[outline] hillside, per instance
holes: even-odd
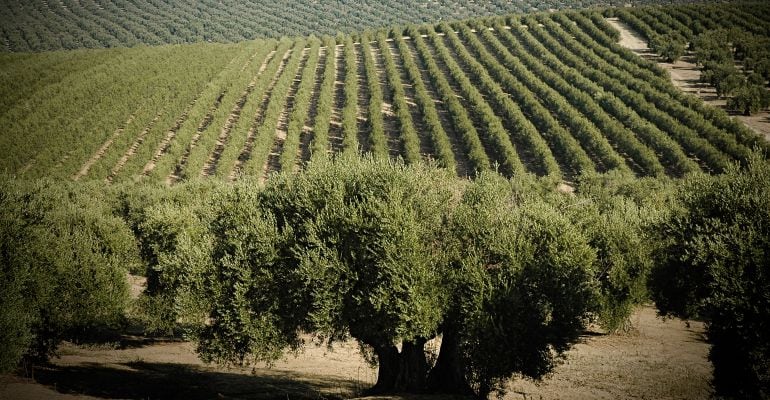
[[[314,155],[335,154],[344,151],[402,158],[408,163],[430,159],[464,177],[492,168],[507,176],[526,172],[570,181],[583,172],[616,170],[641,176],[679,176],[695,170],[718,172],[734,161],[744,162],[753,147],[768,147],[760,137],[722,111],[709,106],[673,86],[667,73],[653,62],[641,58],[614,42],[617,34],[597,10],[494,17],[336,37],[248,41],[238,44],[202,44],[31,54],[7,54],[0,57],[2,68],[0,125],[5,130],[0,140],[0,169],[22,177],[52,176],[60,179],[119,181],[138,179],[171,183],[200,176],[232,180],[243,174],[265,177],[271,172],[299,168]],[[701,6],[676,6],[683,12],[712,24],[730,26],[732,20],[699,12]],[[720,13],[739,17],[758,5],[746,4],[711,6]]]
[[[0,53],[0,319],[0,395],[39,397],[57,393],[122,398],[291,397],[347,397],[355,395],[430,394],[488,396],[492,393],[548,398],[704,398],[763,398],[770,390],[770,296],[770,144],[762,124],[770,125],[770,3],[740,2],[503,13],[504,2],[418,3],[393,11],[398,2],[322,5],[279,2],[281,29],[306,29],[317,34],[241,41],[257,27],[278,34],[256,2],[77,0],[6,5],[2,32],[17,35],[5,42],[64,45],[114,48]],[[558,8],[560,4],[523,2],[526,10]],[[264,363],[287,368],[267,376],[258,370]],[[428,18],[430,23],[360,28]],[[37,10],[43,24],[12,9]],[[333,345],[339,349],[333,365],[323,362]],[[319,26],[354,32],[322,35]],[[684,319],[667,326],[658,316]],[[305,349],[307,358],[282,362]]]
[[[31,1],[3,0],[0,4],[0,51],[43,51],[67,49],[133,46],[140,44],[152,45],[203,42],[235,42],[259,38],[332,34],[400,24],[421,23],[517,12],[527,12],[566,8],[579,8],[602,5],[623,5],[625,1],[601,0],[583,0],[566,2],[555,0],[535,0],[515,1],[485,0],[470,2],[451,0],[430,0],[418,2],[403,0],[371,1],[331,1],[325,0],[309,2],[296,0],[264,1],[209,0],[203,1],[177,0],[65,0],[57,1],[35,0]],[[670,1],[652,0],[633,1],[634,4],[652,4]]]

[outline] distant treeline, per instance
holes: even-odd
[[[35,0],[5,0],[0,3],[0,51],[23,52],[86,48],[129,47],[141,44],[153,45],[202,42],[234,42],[257,38],[270,38],[286,36],[302,36],[356,31],[373,27],[452,20],[514,12],[527,12],[555,9],[634,4],[647,4],[678,3],[683,1],[659,0],[624,1],[612,0],[524,0],[515,2],[503,0],[481,0],[470,3],[456,0],[413,1],[409,0],[354,0],[322,1],[280,0],[275,1],[207,0],[200,1],[178,0],[67,0],[57,1]]]

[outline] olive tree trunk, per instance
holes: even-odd
[[[401,352],[398,351],[397,347],[390,344],[380,344],[373,347],[378,360],[378,374],[376,384],[363,394],[367,395],[376,395],[398,393],[418,393],[425,392],[427,371],[427,363],[424,352],[424,346],[427,340],[419,338],[415,340],[403,343]]]
[[[465,378],[459,346],[459,338],[456,332],[452,329],[444,329],[440,350],[435,366],[431,370],[428,376],[426,384],[427,390],[432,393],[440,393],[470,395],[475,394]]]

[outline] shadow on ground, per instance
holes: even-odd
[[[356,382],[326,377],[311,376],[282,371],[261,372],[254,374],[208,370],[194,365],[163,363],[131,362],[107,366],[100,364],[85,364],[74,366],[61,366],[51,365],[35,368],[34,380],[61,393],[78,394],[104,398],[139,399],[290,399],[335,399],[354,396],[359,389]]]

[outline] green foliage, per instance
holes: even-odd
[[[126,277],[127,270],[139,262],[134,239],[124,222],[110,215],[108,207],[91,194],[99,190],[94,187],[79,187],[55,184],[49,181],[26,183],[2,177],[0,183],[0,261],[3,266],[0,279],[0,371],[11,371],[23,360],[44,361],[54,353],[59,342],[64,339],[75,339],[98,327],[112,327],[120,325],[128,297]]]
[[[96,7],[78,3],[50,3],[40,0],[28,1],[12,0],[5,2],[0,14],[0,26],[4,27],[0,35],[1,51],[26,52],[84,48],[119,47],[200,42],[237,42],[258,38],[294,37],[315,34],[335,35],[339,32],[353,32],[370,28],[448,19],[458,19],[482,16],[494,16],[505,13],[592,6],[607,4],[605,0],[582,0],[578,5],[555,0],[530,0],[518,2],[482,1],[470,7],[464,2],[456,0],[436,2],[426,6],[403,0],[342,0],[331,3],[285,0],[244,4],[236,0],[203,1],[194,5],[180,0],[155,1],[147,0],[134,1],[118,0]],[[662,0],[641,0],[654,5]]]
[[[145,325],[146,332],[152,334],[167,334],[179,332],[179,328],[195,329],[201,326],[206,309],[204,299],[198,294],[204,284],[201,279],[204,271],[210,268],[211,236],[208,224],[214,217],[213,202],[223,194],[221,182],[193,181],[169,188],[161,185],[128,185],[121,187],[117,195],[119,213],[131,228],[137,241],[144,268],[139,274],[147,277],[147,289],[138,300],[136,317]]]
[[[712,346],[709,356],[714,365],[714,385],[718,395],[733,398],[765,398],[770,392],[767,364],[770,359],[769,336],[770,284],[767,261],[770,250],[770,203],[770,166],[756,156],[750,163],[746,171],[733,167],[724,175],[713,177],[697,175],[685,181],[678,194],[681,207],[658,226],[660,248],[656,253],[656,264],[651,281],[652,296],[662,314],[679,316],[683,318],[702,318],[707,324],[707,337]]]
[[[508,176],[525,173],[571,179],[587,171],[631,170],[639,175],[682,175],[700,169],[720,173],[733,159],[745,164],[751,148],[769,149],[767,142],[727,114],[677,90],[663,70],[618,45],[615,31],[594,11],[499,17],[408,29],[414,40],[405,40],[401,28],[339,35],[319,43],[317,38],[250,41],[235,45],[203,44],[149,48],[81,51],[65,54],[7,54],[1,57],[0,96],[5,106],[0,118],[7,134],[0,137],[0,168],[19,176],[124,182],[134,180],[174,183],[203,176],[233,181],[248,174],[263,177],[279,169],[302,167],[313,156],[335,154],[346,148],[414,162],[427,159],[467,177],[486,169],[496,169]],[[709,11],[728,16],[719,23],[702,18],[711,35],[688,28],[688,21],[698,20],[693,10],[677,7],[619,10],[617,14],[660,36],[679,42],[686,38],[705,54],[715,53],[714,60],[701,60],[722,95],[730,95],[743,85],[732,58],[744,64],[753,83],[765,85],[767,44],[762,30],[735,20],[749,5],[709,7]],[[401,146],[395,146],[395,130],[386,138],[384,122],[396,122]],[[387,99],[396,116],[383,115]],[[336,141],[330,147],[330,125]],[[765,24],[756,16],[751,23]],[[438,29],[447,36],[430,33]]]
[[[653,37],[650,41],[650,47],[668,62],[676,62],[685,52],[685,42],[676,36],[670,35],[661,36],[659,35]]]
[[[286,347],[299,345],[297,325],[302,322],[294,319],[304,317],[294,309],[296,300],[303,298],[302,281],[297,279],[297,274],[278,265],[279,259],[279,243],[285,240],[285,236],[278,233],[274,219],[268,214],[261,214],[257,198],[259,192],[251,185],[241,185],[223,199],[216,219],[212,222],[211,231],[214,243],[211,249],[212,265],[201,272],[205,275],[198,281],[206,283],[197,293],[207,299],[209,306],[205,315],[208,320],[200,332],[198,350],[204,361],[211,362],[248,364],[253,361],[272,361],[280,357]],[[285,235],[290,235],[292,230],[287,230]]]
[[[593,271],[596,253],[588,244],[587,238],[559,210],[539,200],[520,199],[506,181],[486,174],[479,177],[465,192],[461,203],[453,214],[451,222],[450,267],[452,282],[452,306],[457,308],[447,316],[456,315],[454,320],[444,321],[459,330],[461,355],[467,379],[482,399],[492,390],[502,391],[504,382],[514,373],[538,379],[552,369],[558,356],[568,349],[584,328],[590,311],[595,309],[598,298],[597,283]]]
[[[727,104],[727,109],[747,115],[750,115],[770,106],[770,93],[766,87],[754,84],[744,84],[738,88],[733,92],[733,96],[728,99]]]
[[[293,238],[288,249],[296,260],[285,260],[290,265],[298,265],[313,292],[314,304],[309,317],[324,335],[335,338],[341,334],[340,327],[346,326],[354,337],[370,345],[394,342],[419,336],[426,336],[435,331],[441,308],[440,296],[435,295],[439,252],[434,247],[447,203],[452,195],[447,186],[449,175],[420,167],[411,168],[375,161],[347,159],[338,163],[314,165],[299,179],[277,179],[268,186],[263,194],[265,207],[276,216],[280,228],[293,230]]]
[[[668,184],[652,179],[638,180],[613,174],[598,176],[583,176],[579,184],[577,196],[573,203],[562,207],[587,237],[591,247],[598,251],[593,273],[600,284],[600,297],[596,315],[601,326],[610,331],[626,328],[629,323],[628,319],[635,306],[646,301],[648,297],[646,285],[651,270],[654,246],[649,230],[651,226],[666,217],[671,203]]]

